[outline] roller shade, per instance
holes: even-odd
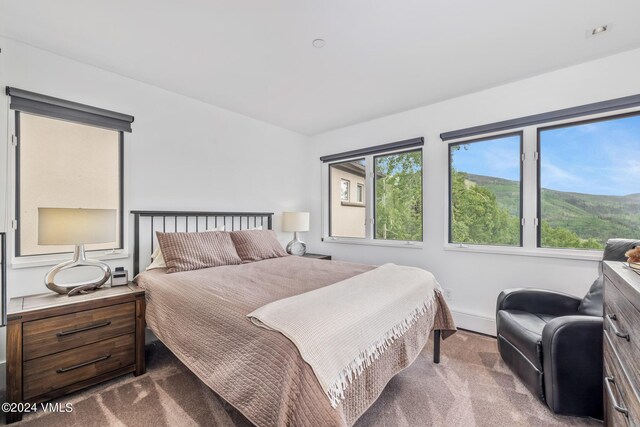
[[[11,87],[6,87],[6,94],[11,97],[10,108],[14,110],[86,124],[99,127],[128,132],[132,131],[131,124],[134,120],[133,116],[74,102]]]
[[[348,151],[320,157],[321,161],[326,163],[358,156],[363,156],[381,153],[401,149],[416,147],[424,145],[424,138],[422,137],[415,138],[391,143],[389,143],[366,148]]]
[[[447,132],[440,134],[440,138],[444,141],[475,136],[483,134],[524,127],[537,124],[562,120],[634,107],[640,106],[640,95],[632,95],[630,96],[563,109],[504,121]]]

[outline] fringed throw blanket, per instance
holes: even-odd
[[[432,274],[422,269],[391,264],[386,264],[375,269],[322,288],[270,303],[248,314],[254,324],[281,332],[296,345],[302,357],[311,367],[334,408],[340,403],[349,384],[377,359],[394,340],[399,338],[424,314],[436,311],[435,294],[441,288]]]

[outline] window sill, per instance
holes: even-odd
[[[357,202],[341,201],[341,206],[366,208],[365,207],[366,205],[362,202]]]
[[[388,247],[392,247],[412,249],[422,249],[423,245],[423,242],[411,241],[410,242],[404,241],[386,241],[370,239],[362,239],[354,238],[350,239],[348,238],[334,239],[330,237],[325,237],[321,240],[326,243],[335,243],[342,244],[363,245],[371,246]]]
[[[73,256],[72,252],[67,254],[57,254],[54,256],[34,256],[13,258],[11,262],[11,268],[16,269],[47,266],[54,266],[60,263],[71,260]],[[86,254],[88,258],[102,261],[106,261],[120,259],[125,259],[129,258],[129,254],[124,251],[117,251],[114,253],[109,252],[100,254],[98,253],[93,254],[91,253]]]
[[[555,249],[543,248],[536,248],[534,249],[519,247],[482,246],[478,245],[463,245],[445,244],[444,251],[451,251],[475,253],[495,254],[534,257],[554,258],[593,261],[598,261],[602,260],[602,251],[588,250]]]

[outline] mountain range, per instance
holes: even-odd
[[[561,227],[571,230],[583,239],[594,238],[604,244],[608,238],[620,237],[629,238],[640,238],[640,193],[621,196],[601,195],[567,192],[541,188],[542,209],[541,219],[553,227]],[[520,204],[520,182],[499,178],[479,175],[467,174],[466,179],[495,193],[498,204],[509,211],[512,215],[519,216]]]

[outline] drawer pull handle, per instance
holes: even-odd
[[[606,318],[607,322],[615,335],[628,341],[630,341],[630,336],[627,332],[626,334],[621,332],[616,326],[613,321],[617,320],[617,318],[615,314],[608,314],[604,317]]]
[[[612,389],[611,384],[615,385],[615,381],[614,377],[605,377],[605,384],[607,392],[615,410],[623,414],[628,417],[628,411],[626,407],[620,405],[617,401],[614,394]]]
[[[111,321],[104,321],[106,322],[102,322],[70,330],[66,331],[62,331],[57,333],[57,336],[60,337],[66,336],[85,331],[99,328],[107,326],[111,324]]]
[[[58,373],[63,373],[83,367],[92,364],[105,360],[109,359],[111,357],[111,353],[103,356],[78,364],[63,368],[60,368],[55,371]]]

